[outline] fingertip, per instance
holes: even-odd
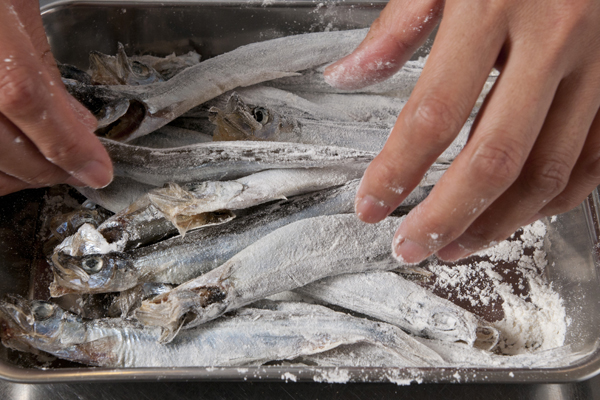
[[[442,260],[448,262],[453,262],[467,257],[473,253],[473,251],[466,248],[463,245],[456,241],[454,241],[438,251],[436,254],[437,257]]]
[[[355,211],[359,219],[367,223],[375,223],[379,222],[388,216],[393,209],[383,201],[371,195],[368,194],[363,196],[357,196],[355,203]]]
[[[402,264],[418,264],[432,254],[432,251],[418,243],[406,238],[399,234],[397,234],[392,244],[392,256]]]
[[[81,168],[79,170],[71,172],[71,175],[86,186],[88,186],[97,189],[103,188],[109,185],[113,179],[113,171],[112,166],[98,160],[90,160]]]

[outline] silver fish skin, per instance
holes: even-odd
[[[122,251],[156,242],[177,233],[184,235],[189,231],[199,228],[228,222],[235,217],[234,210],[247,208],[271,201],[341,185],[362,175],[365,166],[360,166],[356,168],[351,166],[340,168],[295,169],[268,170],[231,181],[211,181],[187,185],[187,190],[173,183],[151,190],[142,196],[125,209],[111,217],[98,226],[97,230],[100,235],[90,236],[89,227],[84,228],[80,236],[85,235],[102,243],[102,237],[108,242],[103,246],[82,246],[81,242],[86,238],[71,238],[57,249],[72,256],[86,255],[85,248],[96,253],[103,248],[107,251]]]
[[[128,97],[134,98],[144,107],[142,111],[134,107],[121,120],[116,129],[127,134],[118,133],[126,142],[149,133],[161,127],[190,109],[238,86],[248,86],[280,77],[295,75],[297,71],[314,67],[340,58],[350,53],[365,37],[367,29],[358,30],[312,33],[285,37],[246,45],[224,54],[211,58],[184,70],[166,82],[137,87],[113,86],[112,90],[119,91]],[[108,131],[107,136],[113,136]]]
[[[190,146],[168,149],[153,149],[129,145],[102,138],[101,139],[113,162],[115,175],[131,178],[143,183],[158,186],[171,182],[180,184],[210,180],[219,180],[234,179],[268,169],[295,168],[320,168],[338,166],[364,164],[368,163],[375,157],[375,153],[330,146],[317,146],[292,143],[238,141],[232,142],[222,142],[202,143]]]
[[[141,183],[130,178],[115,176],[110,184],[104,188],[100,189],[95,189],[88,187],[75,187],[75,189],[93,203],[97,204],[110,211],[117,213],[126,208],[137,199],[157,186]]]
[[[143,303],[136,313],[138,320],[144,324],[163,327],[165,331],[164,341],[170,341],[182,327],[188,328],[200,325],[225,313],[276,293],[293,289],[326,277],[347,273],[375,270],[390,270],[402,265],[391,256],[390,242],[403,218],[389,217],[375,225],[363,224],[353,213],[311,218],[292,223],[276,230],[251,244],[219,267],[181,285],[171,291]]]
[[[394,273],[382,271],[372,271],[358,274],[348,274],[326,278],[294,290],[302,295],[311,297],[323,302],[336,305],[395,325],[415,335],[451,342],[462,341],[472,346],[477,339],[477,333],[482,323],[475,315],[445,299],[440,298],[414,282],[409,281]],[[491,326],[484,328],[495,330]]]
[[[172,343],[165,345],[159,344],[160,329],[144,327],[132,321],[117,319],[104,319],[85,321],[51,303],[14,298],[0,303],[0,317],[8,328],[2,331],[2,341],[5,346],[22,351],[44,351],[60,358],[90,365],[115,368],[219,366],[252,366],[275,360],[291,359],[324,351],[346,344],[369,343],[386,349],[396,354],[409,366],[433,366],[443,361],[440,356],[397,328],[392,326],[354,317],[319,306],[302,304],[278,304],[269,309],[251,308],[239,310],[233,315],[181,333]]]
[[[200,143],[204,143],[213,141],[212,135],[192,130],[170,125],[166,125],[155,131],[129,142],[129,144],[136,146],[154,148],[165,148],[182,147]]]
[[[86,248],[76,253],[55,252],[53,263],[54,282],[50,285],[50,293],[54,297],[70,293],[102,293],[126,290],[145,282],[157,282],[179,284],[194,278],[218,266],[252,243],[276,229],[298,220],[317,216],[352,212],[355,194],[359,181],[354,180],[341,187],[313,193],[253,209],[248,214],[235,219],[229,224],[211,227],[191,232],[184,237],[175,237],[156,244],[127,252],[105,251],[106,240],[94,229],[84,236]],[[71,254],[89,254],[80,257]]]

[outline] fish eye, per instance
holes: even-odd
[[[150,73],[150,69],[145,65],[139,62],[136,61],[132,62],[131,67],[133,72],[138,75],[148,76],[152,73]]]
[[[51,304],[43,302],[39,302],[32,305],[31,310],[33,317],[38,321],[42,321],[47,319],[54,315],[54,308]]]
[[[261,107],[258,107],[253,110],[253,114],[256,121],[264,125],[269,121],[269,116],[268,112],[265,108]]]
[[[103,262],[101,258],[97,256],[93,256],[85,259],[82,262],[82,269],[87,272],[91,273],[95,273],[99,272],[102,268],[103,264]]]

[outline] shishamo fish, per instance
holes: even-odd
[[[107,251],[121,251],[155,242],[178,232],[183,235],[190,230],[227,222],[235,217],[234,211],[264,203],[318,190],[341,185],[362,175],[365,165],[355,168],[351,166],[338,168],[286,169],[264,171],[231,181],[210,181],[187,185],[183,188],[176,184],[171,183],[162,188],[152,189],[135,201],[130,206],[111,217],[98,226],[97,231],[101,237],[90,232],[91,227],[84,227],[81,232],[61,244],[57,250],[72,255],[79,256],[87,254],[86,250],[98,253],[103,248]],[[87,246],[83,241],[92,239],[108,242],[106,246]]]
[[[473,314],[445,299],[439,297],[414,282],[409,281],[394,273],[383,271],[373,271],[357,274],[348,274],[326,278],[294,290],[299,293],[329,304],[333,304],[395,325],[417,336],[448,341],[462,341],[470,345],[474,344],[479,336],[487,350],[495,346],[498,338],[498,332],[490,326],[486,326]]]
[[[390,243],[402,218],[389,217],[375,225],[363,224],[354,214],[343,214],[305,219],[282,227],[263,237],[241,251],[219,267],[179,286],[171,291],[144,302],[135,314],[139,321],[147,325],[160,326],[165,329],[164,341],[170,341],[181,327],[190,328],[213,319],[224,313],[276,293],[293,289],[326,277],[345,273],[395,269],[402,265],[391,257]]]
[[[157,130],[134,140],[128,143],[137,146],[155,148],[161,148],[180,147],[187,146],[199,143],[211,142],[213,139],[212,134],[208,134],[209,130],[205,133],[170,125],[165,125]],[[206,123],[210,123],[207,118]]]
[[[110,184],[104,188],[99,189],[95,189],[88,187],[75,187],[75,189],[92,202],[101,206],[106,209],[116,213],[126,208],[142,195],[157,187],[155,186],[139,182],[129,178],[115,176]]]
[[[54,282],[51,286],[51,294],[55,297],[67,293],[99,293],[121,291],[145,282],[158,282],[178,284],[185,282],[215,268],[255,241],[276,229],[298,220],[317,216],[352,212],[358,180],[354,180],[341,187],[308,194],[254,209],[225,225],[209,227],[189,233],[184,237],[177,237],[149,246],[127,252],[116,252],[103,255],[73,256],[57,251],[53,261]],[[79,250],[78,254],[107,253],[102,249],[109,244],[94,228],[84,246],[94,246],[96,250],[89,249]]]
[[[129,101],[129,107],[114,123],[97,132],[106,137],[127,141],[154,131],[192,108],[236,87],[253,85],[264,81],[287,76],[296,75],[296,71],[307,69],[338,59],[350,53],[366,35],[367,29],[313,33],[285,37],[246,45],[224,54],[209,59],[182,71],[166,82],[140,86],[104,86],[105,90],[120,94],[122,98]]]
[[[184,147],[161,149],[153,149],[135,146],[100,138],[111,157],[114,167],[115,175],[131,178],[143,183],[158,186],[172,182],[180,184],[213,180],[233,179],[269,169],[357,166],[368,163],[375,157],[375,153],[331,146],[306,145],[295,143],[242,141],[202,143]]]
[[[0,316],[3,328],[0,334],[4,345],[17,350],[35,352],[43,351],[64,359],[95,366],[131,368],[141,367],[244,366],[261,365],[269,361],[290,359],[322,352],[343,345],[357,343],[370,343],[394,354],[403,361],[403,366],[424,367],[436,365],[444,361],[439,355],[394,326],[357,318],[319,306],[297,303],[276,304],[268,308],[250,308],[239,310],[233,315],[219,319],[203,326],[183,332],[171,343],[165,345],[158,343],[161,333],[160,328],[144,327],[134,322],[120,319],[85,320],[60,308],[52,303],[28,300],[16,296],[0,302]]]

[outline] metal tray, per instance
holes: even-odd
[[[549,369],[417,368],[379,368],[267,367],[245,368],[106,369],[74,366],[68,363],[55,365],[43,370],[25,355],[0,347],[0,378],[20,382],[81,382],[127,380],[285,380],[337,382],[342,381],[391,381],[399,384],[440,382],[503,383],[567,382],[586,379],[600,372],[600,324],[598,309],[600,294],[597,270],[597,246],[600,236],[599,218],[600,200],[597,190],[582,205],[547,224],[548,276],[557,292],[562,296],[570,322],[566,341],[575,351],[588,354],[575,364]],[[129,53],[150,53],[161,55],[197,50],[205,58],[225,52],[247,43],[298,33],[331,29],[349,29],[369,26],[386,2],[344,2],[280,1],[266,0],[262,2],[204,1],[157,2],[89,1],[61,1],[43,7],[43,19],[53,52],[59,61],[86,68],[89,50],[115,54],[117,42],[122,42]],[[0,198],[0,294],[17,293],[27,296],[35,291],[34,273],[42,262],[35,251],[40,209],[43,203],[44,190],[29,190]]]

